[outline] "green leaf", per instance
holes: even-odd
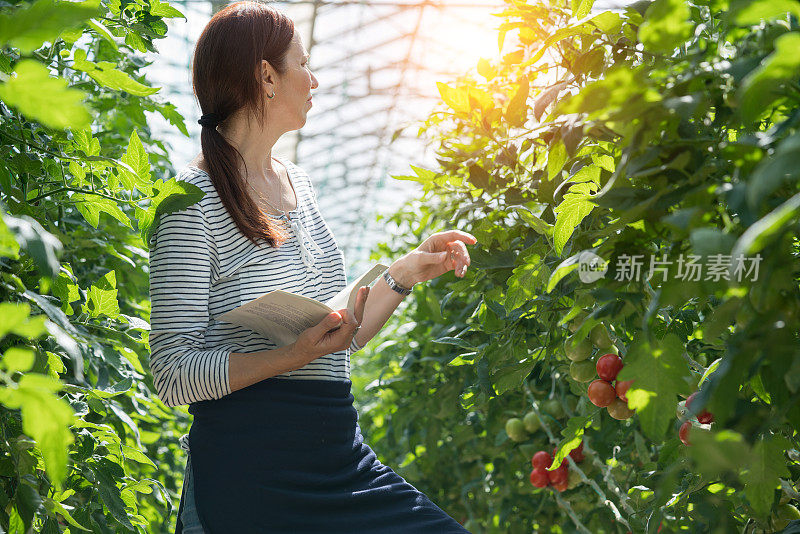
[[[164,183],[160,178],[153,185],[153,189],[159,193],[151,200],[151,204],[145,213],[137,209],[138,222],[143,243],[149,243],[154,225],[158,222],[160,215],[182,210],[197,203],[204,197],[205,193],[202,189],[191,183],[173,178]]]
[[[622,26],[622,19],[619,14],[611,11],[604,11],[591,19],[590,22],[593,24],[604,33],[608,35],[614,35],[618,33]]]
[[[552,463],[548,470],[556,469],[570,452],[580,446],[584,434],[585,428],[591,425],[592,415],[582,416],[571,417],[567,422],[567,426],[560,432],[564,437],[558,445],[556,454]]]
[[[150,465],[155,468],[157,467],[144,453],[133,447],[121,443],[121,447],[124,455],[128,460],[133,460],[139,463]]]
[[[148,52],[148,46],[146,41],[137,33],[132,29],[126,33],[124,41],[128,45],[138,51],[144,53]]]
[[[166,103],[155,103],[153,104],[159,113],[172,125],[178,128],[184,136],[189,137],[189,134],[185,124],[184,117],[178,112],[177,108],[174,104]]]
[[[34,260],[37,267],[42,274],[55,278],[60,271],[60,266],[58,258],[62,253],[63,247],[58,238],[43,228],[39,222],[28,215],[23,215],[19,218],[9,215],[4,215],[4,222],[13,235],[20,248],[27,252]]]
[[[39,374],[32,373],[23,375],[16,387],[0,387],[0,402],[10,408],[20,408],[22,413],[23,431],[37,442],[45,462],[47,473],[59,489],[67,474],[67,458],[68,448],[74,439],[69,427],[74,423],[74,413],[69,404],[54,394],[61,389],[61,383],[53,378]]]
[[[564,98],[556,107],[556,113],[586,113],[589,119],[603,117],[613,113],[635,115],[645,110],[644,105],[651,102],[657,102],[661,99],[661,95],[653,89],[645,78],[646,74],[641,67],[611,67],[601,79],[588,84],[576,95]]]
[[[26,529],[25,524],[23,520],[18,511],[16,506],[12,506],[9,515],[9,527],[8,534],[26,534]]]
[[[89,127],[93,119],[82,102],[87,95],[82,91],[68,87],[67,81],[62,78],[51,77],[46,67],[34,60],[24,59],[16,64],[16,76],[0,86],[0,97],[6,104],[19,110],[23,115],[44,125],[56,129]]]
[[[104,389],[96,388],[92,389],[90,393],[94,396],[100,398],[109,398],[114,397],[129,390],[132,385],[132,377],[128,377],[116,382],[113,386]]]
[[[117,202],[111,199],[90,193],[75,193],[69,199],[75,203],[76,208],[83,216],[94,228],[98,228],[100,213],[105,212],[121,222],[126,226],[133,229],[130,219],[122,210]]]
[[[128,145],[125,154],[120,158],[121,162],[126,164],[132,171],[124,166],[118,166],[118,171],[121,179],[124,185],[129,191],[133,191],[134,187],[144,193],[151,194],[152,190],[152,180],[148,155],[144,148],[136,130],[134,130],[130,136]]]
[[[708,367],[704,372],[698,384],[698,389],[704,383],[713,372],[717,370],[723,358],[718,358],[708,366]]]
[[[57,379],[67,370],[60,355],[46,350],[47,360],[47,366],[49,374],[53,378]]]
[[[441,82],[436,81],[436,84],[443,101],[451,108],[457,112],[464,113],[470,113],[470,106],[466,89],[459,88],[453,88]]]
[[[89,0],[82,2],[43,0],[38,0],[27,6],[16,9],[6,14],[0,15],[0,44],[9,44],[20,49],[22,53],[27,54],[38,48],[45,42],[53,42],[63,30],[78,26],[87,19],[101,14],[100,0]]]
[[[117,295],[118,291],[116,287],[115,271],[111,270],[102,277],[98,283],[92,285],[87,293],[87,302],[84,306],[86,311],[90,313],[92,317],[97,317],[104,315],[111,318],[119,317],[120,311]]]
[[[166,2],[162,2],[159,0],[150,0],[150,15],[157,16],[164,18],[173,18],[180,17],[188,20],[179,10],[170,5]]]
[[[18,259],[20,247],[11,231],[6,223],[2,214],[0,214],[0,257],[8,257],[12,259]],[[2,177],[5,170],[4,168],[0,170],[0,177]]]
[[[444,344],[454,345],[465,349],[474,350],[477,348],[469,342],[461,338],[446,336],[431,340],[433,343],[437,343]]]
[[[0,191],[4,192],[7,195],[11,195],[12,189],[12,178],[11,174],[9,170],[6,166],[0,164]],[[2,249],[0,249],[0,254],[4,255],[8,255],[8,253],[2,252]]]
[[[594,0],[571,0],[571,7],[573,14],[576,18],[581,19],[586,16],[591,12],[592,7],[594,3]]]
[[[480,75],[484,77],[488,81],[494,78],[497,74],[497,70],[491,66],[491,64],[488,60],[484,58],[480,58],[477,65],[477,70]]]
[[[510,126],[515,127],[520,127],[526,122],[528,109],[527,102],[529,91],[529,85],[527,76],[522,76],[519,80],[519,84],[504,113],[506,119]]]
[[[469,175],[468,182],[472,184],[475,188],[485,190],[489,186],[492,176],[482,167],[476,164],[471,164],[468,169]]]
[[[532,213],[529,209],[521,206],[516,206],[516,211],[522,220],[529,225],[529,227],[538,233],[545,236],[552,237],[554,230],[553,226]]]
[[[554,270],[548,281],[546,292],[550,293],[555,287],[561,279],[579,267],[579,260],[580,252],[562,261]]]
[[[749,465],[750,449],[741,434],[727,429],[716,432],[701,431],[699,427],[693,427],[690,434],[691,447],[687,450],[695,461],[695,465],[698,471],[707,477],[716,478],[727,472],[738,473],[743,465]]]
[[[511,276],[507,279],[508,288],[504,305],[506,310],[512,311],[527,302],[536,298],[550,275],[549,269],[539,254],[534,252],[524,258],[523,262],[514,269]]]
[[[415,176],[395,175],[391,175],[392,178],[400,180],[406,180],[415,181],[423,184],[427,184],[433,182],[437,176],[436,172],[413,165],[409,165],[415,173]]]
[[[90,19],[87,23],[89,27],[96,31],[102,38],[112,46],[115,51],[118,51],[119,49],[118,45],[112,33],[99,21],[95,19]]]
[[[548,37],[542,44],[538,51],[529,58],[519,65],[522,68],[527,67],[536,63],[540,60],[551,46],[567,38],[579,35],[591,33],[592,29],[582,22],[562,28],[559,28]]]
[[[683,356],[684,346],[675,334],[669,333],[660,341],[651,341],[644,339],[642,334],[635,338],[623,360],[624,366],[618,376],[618,380],[634,380],[627,394],[629,407],[636,410],[644,432],[650,439],[657,441],[662,440],[669,425],[675,418],[675,408],[680,394],[689,395],[688,381],[690,374]]]
[[[535,359],[529,359],[508,366],[502,367],[492,374],[492,383],[498,395],[501,395],[507,391],[521,386],[522,382],[530,373],[535,364]]]
[[[18,329],[23,327],[27,323],[30,312],[30,306],[25,303],[2,302],[0,305],[0,316],[4,318],[0,325],[0,339],[9,333],[18,333]]]
[[[557,254],[561,254],[565,245],[577,227],[585,217],[591,213],[596,206],[589,200],[591,197],[588,193],[590,184],[582,183],[584,184],[573,184],[564,196],[563,200],[554,210],[557,214],[556,224],[554,230],[554,243]]]
[[[97,486],[101,499],[112,516],[124,526],[133,532],[135,530],[130,521],[125,508],[125,504],[121,497],[121,492],[116,483],[117,472],[118,466],[114,468],[116,464],[104,458],[98,465],[92,466],[92,470],[96,475],[99,483]]]
[[[95,63],[86,59],[87,55],[86,51],[82,49],[76,49],[74,55],[73,68],[84,72],[94,79],[98,84],[114,90],[124,91],[136,96],[148,96],[158,92],[161,88],[153,88],[138,82],[134,80],[126,73],[117,69],[113,63],[105,61]]]
[[[547,169],[548,180],[552,181],[561,171],[566,161],[567,155],[566,146],[560,140],[552,144],[548,152]]]
[[[746,122],[755,121],[781,97],[780,90],[784,83],[794,79],[800,72],[800,55],[796,52],[800,46],[800,35],[791,31],[780,36],[774,41],[775,51],[763,60],[759,66],[747,75],[737,93],[742,119]]]
[[[760,23],[762,20],[767,21],[779,17],[783,18],[788,14],[793,14],[795,17],[800,18],[800,4],[794,0],[754,0],[756,1],[738,2],[732,2],[730,12],[736,24],[741,25],[752,25]]]
[[[61,309],[65,314],[70,315],[74,313],[71,303],[80,299],[79,286],[73,282],[69,275],[62,271],[55,279],[51,290],[52,294],[60,299],[61,303]]]
[[[749,227],[736,242],[731,252],[732,258],[747,257],[758,253],[763,250],[776,234],[782,231],[789,223],[795,219],[800,211],[800,192],[781,204],[768,214]]]
[[[29,371],[33,366],[36,354],[33,350],[21,347],[9,347],[3,356],[2,361],[0,361],[7,371],[8,372],[12,372],[16,371],[25,372]]]
[[[797,165],[797,154],[800,149],[800,133],[795,133],[781,141],[772,156],[761,161],[752,172],[747,181],[747,188],[746,193],[748,204],[752,210],[757,212],[763,200],[781,186],[786,183],[796,183],[800,175],[800,170]]]
[[[790,477],[784,456],[784,451],[790,449],[790,443],[783,436],[773,435],[760,439],[755,445],[750,461],[742,464],[748,469],[742,474],[741,478],[745,485],[745,495],[759,518],[766,519],[772,506],[775,491],[780,485],[779,477]]]
[[[674,49],[689,39],[692,34],[692,25],[689,21],[690,15],[689,5],[683,0],[656,0],[648,8],[645,14],[645,20],[639,29],[638,36],[647,51],[672,55]]]
[[[44,501],[45,508],[53,514],[58,514],[62,516],[68,524],[79,529],[90,532],[91,530],[84,527],[75,520],[71,515],[69,509],[72,509],[72,507],[67,508],[67,506],[49,497],[45,497],[43,503]]]

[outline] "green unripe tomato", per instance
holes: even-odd
[[[580,341],[575,345],[572,344],[572,336],[565,341],[565,353],[568,359],[572,361],[580,361],[585,360],[590,357],[594,349],[593,345],[587,338]]]
[[[577,408],[578,402],[578,398],[574,396],[568,396],[566,402],[567,406],[571,412],[575,412]]]
[[[516,442],[524,441],[526,438],[526,433],[523,421],[518,418],[510,418],[506,423],[505,428],[506,432],[510,439]]]
[[[565,415],[563,407],[558,399],[551,399],[544,402],[542,406],[543,411],[556,419],[560,419]]]
[[[568,323],[568,329],[573,333],[577,331],[588,315],[585,311],[581,311]]]
[[[789,522],[795,520],[800,519],[800,511],[792,505],[787,503],[778,506],[771,519],[773,527],[779,531],[785,529]]]
[[[579,485],[582,481],[580,474],[574,470],[570,470],[568,473],[568,489],[572,489]]]
[[[609,348],[614,344],[610,338],[607,330],[603,324],[599,324],[594,326],[589,334],[589,338],[592,344],[601,349]]]
[[[596,376],[596,366],[593,360],[585,360],[581,361],[573,361],[570,365],[570,370],[569,368],[570,375],[573,379],[579,382],[591,382]]]
[[[523,418],[523,423],[525,428],[527,432],[532,433],[537,432],[541,427],[541,423],[538,417],[534,411],[529,411]]]

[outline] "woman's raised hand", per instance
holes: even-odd
[[[477,243],[477,239],[471,234],[458,230],[450,230],[435,233],[429,237],[415,249],[397,260],[393,265],[393,277],[401,286],[408,287],[416,283],[428,281],[452,270],[456,276],[460,278],[464,276],[471,261],[466,245],[473,245]]]

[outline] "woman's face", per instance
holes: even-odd
[[[273,90],[275,94],[273,99],[267,99],[272,117],[284,117],[288,123],[286,127],[291,130],[298,129],[306,123],[306,115],[312,104],[310,100],[311,90],[317,88],[319,84],[315,76],[311,72],[308,66],[308,54],[297,33],[295,31],[286,59],[286,72],[277,78],[277,83],[269,83],[265,84],[266,95],[272,95]]]

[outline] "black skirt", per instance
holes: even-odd
[[[188,436],[197,512],[205,534],[249,533],[402,534],[469,534],[466,529],[390,468],[380,462],[361,434],[350,381],[286,379],[273,377],[236,391],[220,399],[193,403],[188,408],[194,419]],[[176,534],[183,532],[180,516],[183,506],[182,494]]]

